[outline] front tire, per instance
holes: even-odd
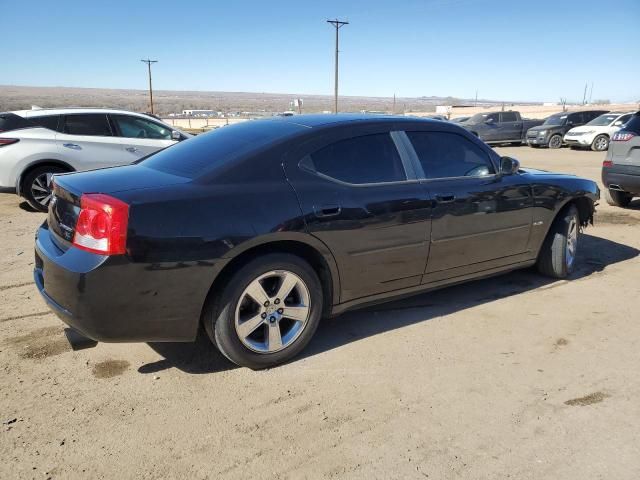
[[[573,272],[575,268],[580,226],[578,211],[575,206],[572,205],[557,217],[551,227],[544,242],[538,257],[537,266],[538,270],[543,274],[550,277],[559,279],[565,278]]]
[[[549,138],[548,148],[553,149],[557,149],[561,148],[562,144],[562,136],[557,134],[556,135],[552,135],[550,139]]]
[[[67,172],[63,168],[55,166],[44,166],[33,169],[26,175],[22,184],[22,193],[25,199],[33,209],[42,212],[47,212],[50,200],[52,195],[51,188],[51,181],[53,174]]]
[[[609,144],[609,140],[608,136],[601,134],[603,135],[600,135],[596,136],[591,145],[591,149],[594,151],[604,151],[608,150]]]
[[[250,261],[233,274],[219,294],[214,293],[207,303],[203,317],[204,325],[210,339],[223,355],[235,364],[253,369],[261,369],[275,366],[286,362],[301,352],[310,341],[320,322],[324,301],[321,283],[313,268],[305,261],[295,255],[275,253],[261,256]]]
[[[632,199],[632,195],[628,194],[628,193],[616,190],[606,189],[605,188],[604,193],[605,199],[608,204],[612,206],[623,207],[627,207],[630,203]]]

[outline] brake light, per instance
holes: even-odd
[[[94,253],[105,255],[117,255],[126,253],[126,246],[129,206],[120,200],[104,194],[83,194],[80,201],[81,209],[77,220],[73,242],[76,247]]]
[[[602,166],[604,168],[612,167],[613,166],[613,162],[610,160],[604,160]]]
[[[613,141],[623,141],[621,142],[627,141],[636,136],[636,134],[632,132],[618,132],[613,135],[612,140]]]
[[[19,139],[13,138],[0,138],[0,147],[13,144],[19,142]]]

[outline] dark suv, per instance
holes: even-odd
[[[572,128],[583,125],[608,111],[604,110],[589,110],[591,111],[569,112],[563,112],[549,116],[542,125],[531,128],[527,131],[526,139],[527,143],[530,147],[537,147],[546,146],[553,149],[560,148],[563,144],[563,136]]]
[[[624,127],[613,135],[602,167],[602,180],[604,185],[605,199],[609,205],[625,207],[629,204],[634,196],[640,195],[640,111],[634,114]]]

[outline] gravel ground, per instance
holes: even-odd
[[[595,224],[581,237],[579,270],[569,280],[553,282],[527,270],[426,294],[325,320],[304,356],[283,367],[259,372],[233,367],[202,339],[193,344],[99,344],[96,348],[72,353],[62,335],[63,324],[48,311],[32,283],[33,233],[45,215],[26,211],[17,196],[0,194],[0,421],[0,478],[254,478],[607,479],[636,479],[640,477],[640,323],[639,200],[626,210],[600,205]],[[498,150],[517,157],[527,166],[577,174],[599,180],[602,154],[564,149],[557,151],[512,147]]]

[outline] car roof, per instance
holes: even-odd
[[[383,124],[391,122],[421,122],[427,124],[441,125],[443,122],[437,120],[425,118],[395,115],[364,114],[358,113],[341,113],[339,114],[306,114],[281,117],[273,117],[270,121],[277,121],[295,124],[309,128],[335,126],[343,124]]]
[[[67,108],[46,108],[27,110],[22,110],[10,112],[26,118],[31,117],[46,116],[51,115],[92,113],[115,114],[121,114],[141,116],[147,118],[152,118],[143,113],[129,111],[120,109],[116,109],[92,107],[71,107]]]

